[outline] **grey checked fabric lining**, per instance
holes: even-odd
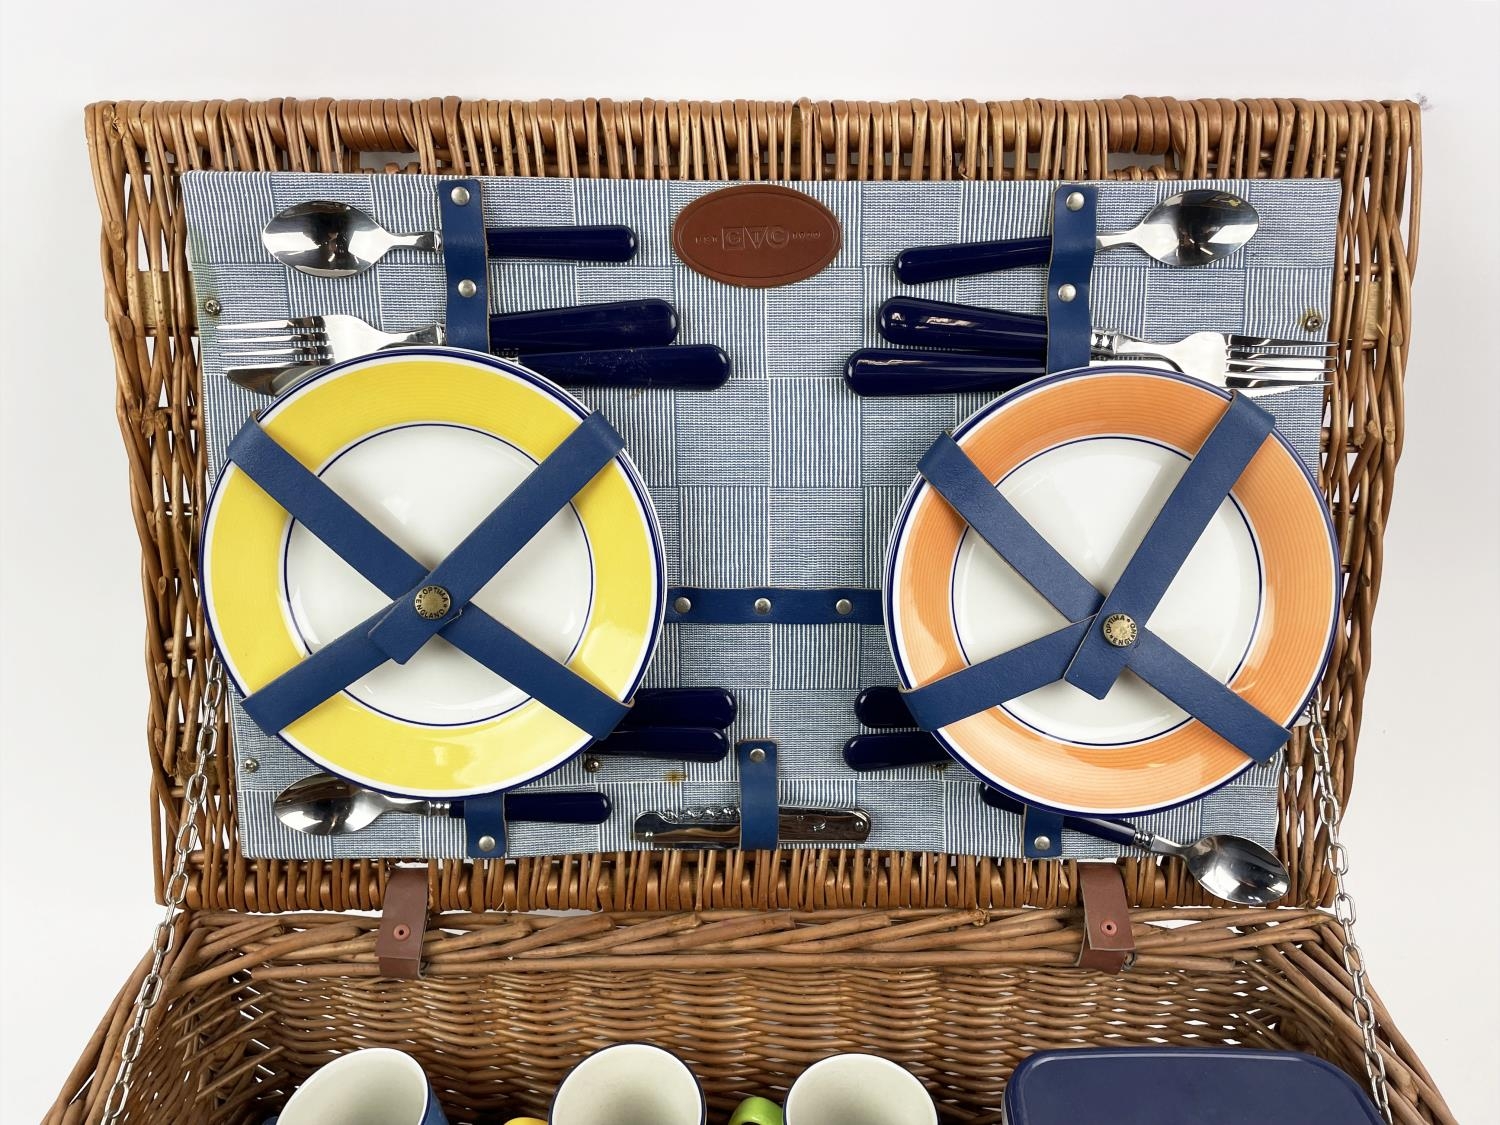
[[[781,288],[747,291],[707,280],[677,262],[670,247],[671,220],[686,204],[725,183],[496,178],[482,181],[487,224],[624,223],[637,230],[640,255],[621,266],[505,260],[489,265],[492,312],[651,296],[670,299],[680,311],[683,343],[716,343],[732,356],[731,382],[716,392],[581,390],[577,396],[606,414],[624,436],[650,490],[665,537],[670,583],[700,586],[879,586],[890,525],[926,446],[992,397],[976,394],[861,400],[839,380],[844,360],[858,346],[880,346],[874,311],[896,292],[1043,313],[1044,270],[1039,267],[907,288],[890,271],[894,254],[912,245],[1045,234],[1053,183],[791,183],[831,208],[843,224],[844,249],[821,275]],[[782,803],[864,807],[873,817],[870,847],[994,855],[1020,854],[1020,818],[981,805],[976,782],[961,769],[910,768],[856,776],[842,764],[841,745],[858,732],[852,701],[863,687],[896,680],[880,626],[667,625],[646,686],[727,686],[739,699],[733,738],[774,737],[780,746]],[[224,322],[335,312],[354,313],[386,329],[410,329],[442,319],[443,272],[437,256],[398,252],[355,280],[316,279],[283,268],[263,250],[258,232],[279,209],[306,199],[335,199],[363,208],[391,230],[432,229],[437,223],[434,177],[193,172],[182,177],[201,332],[209,471],[219,473],[229,439],[263,400],[226,382],[208,298],[219,300]],[[1147,338],[1173,339],[1199,329],[1300,337],[1304,312],[1328,308],[1340,193],[1336,181],[1256,181],[1101,184],[1099,229],[1130,227],[1158,200],[1190,186],[1223,187],[1249,198],[1261,215],[1260,232],[1240,255],[1197,270],[1170,270],[1129,249],[1100,254],[1093,277],[1093,323]],[[450,857],[464,854],[460,821],[392,815],[354,837],[321,840],[285,830],[271,813],[275,792],[315,768],[283,743],[260,732],[235,704],[233,719],[242,845],[251,858]],[[630,826],[642,811],[735,803],[734,765],[718,763],[609,762],[590,775],[575,761],[527,788],[598,789],[610,794],[616,812],[603,827],[511,824],[511,855],[632,850]],[[1279,758],[1195,803],[1138,820],[1147,829],[1180,840],[1226,830],[1274,843]],[[1261,400],[1309,465],[1317,458],[1323,404],[1317,391],[1295,391]],[[1117,855],[1115,847],[1068,832],[1063,854],[1087,858]]]

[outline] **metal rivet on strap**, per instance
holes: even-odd
[[[492,835],[485,835],[478,838],[477,845],[480,851],[488,853],[494,851],[498,843]]]
[[[450,198],[454,204],[461,206],[465,205],[470,201],[471,195],[467,188],[461,186],[457,186],[450,192]]]
[[[770,599],[762,597],[757,599],[753,604],[753,608],[756,614],[761,615],[766,615],[771,612],[772,606]]]
[[[472,280],[464,279],[457,284],[457,291],[460,296],[466,298],[471,298],[477,293],[477,285]]]
[[[257,772],[260,767],[257,757],[247,757],[242,763],[242,769],[245,773],[252,774]]]
[[[846,598],[841,598],[835,604],[836,613],[841,616],[846,616],[852,613],[853,607],[852,601]]]
[[[585,772],[590,773],[598,773],[602,768],[602,761],[598,756],[590,755],[586,755],[582,761],[582,767]]]
[[[753,763],[760,763],[765,761],[767,756],[766,751],[762,748],[757,747],[750,750],[748,754],[748,759]]]
[[[1075,212],[1081,210],[1084,205],[1085,199],[1083,193],[1075,191],[1070,193],[1065,200],[1065,205],[1068,210]]]
[[[1046,851],[1051,849],[1052,842],[1049,836],[1043,835],[1037,835],[1033,841],[1033,849],[1039,851]]]
[[[1101,629],[1106,640],[1112,645],[1118,647],[1129,647],[1136,642],[1138,635],[1138,624],[1128,615],[1121,613],[1115,613],[1106,618],[1102,624]]]
[[[1070,283],[1064,283],[1057,291],[1057,296],[1059,300],[1065,303],[1071,302],[1076,298],[1077,292],[1076,287]]]
[[[222,311],[222,304],[217,298],[209,298],[204,301],[203,307],[205,314],[217,317]]]
[[[674,610],[680,614],[685,614],[691,611],[692,607],[692,602],[687,596],[679,596],[674,600],[673,605]]]
[[[420,589],[414,597],[414,608],[419,616],[428,620],[438,620],[447,615],[452,605],[451,597],[446,589],[438,585],[429,585]]]

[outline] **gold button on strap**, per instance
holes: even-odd
[[[1129,647],[1137,641],[1138,629],[1136,622],[1128,615],[1121,613],[1115,613],[1106,618],[1102,624],[1102,631],[1105,638],[1111,645],[1118,647]]]
[[[447,590],[440,585],[430,585],[419,589],[414,598],[414,608],[419,616],[428,620],[437,620],[446,616],[451,608],[452,600]]]

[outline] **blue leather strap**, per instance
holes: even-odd
[[[777,847],[779,836],[779,799],[777,769],[777,744],[770,740],[745,740],[736,745],[735,752],[739,773],[740,847],[745,850],[772,850]]]
[[[426,569],[370,523],[250,419],[231,442],[229,458],[299,522],[387,595],[397,596],[419,582]],[[454,645],[591,735],[599,737],[616,727],[627,707],[539,650],[477,607],[471,605],[466,613],[443,622],[442,635]],[[245,710],[261,729],[272,735],[384,662],[388,656],[370,640],[369,633],[386,613],[384,609],[245,699]]]
[[[465,823],[466,853],[470,858],[499,858],[505,855],[507,848],[507,838],[504,793],[464,798],[462,815]]]
[[[1024,855],[1028,858],[1056,858],[1061,856],[1062,848],[1063,813],[1026,804],[1022,819],[1022,839]]]
[[[1097,187],[1063,183],[1054,195],[1052,249],[1048,275],[1047,317],[1048,323],[1047,371],[1052,372],[1086,367],[1090,360],[1091,325],[1090,304],[1090,281],[1096,247]]]
[[[935,730],[1052,681],[1045,674],[1059,667],[1062,679],[1089,641],[1098,639],[1105,599],[1031,527],[985,478],[949,436],[939,438],[920,465],[924,479],[1027,581],[1073,621],[1064,629],[904,694],[907,705],[923,729]],[[1288,731],[1171,648],[1143,626],[1209,519],[1270,429],[1258,408],[1247,414],[1235,399],[1182,478],[1193,478],[1181,501],[1184,530],[1169,526],[1177,517],[1168,514],[1182,481],[1146,537],[1149,542],[1162,526],[1155,562],[1142,562],[1143,575],[1130,586],[1149,608],[1137,622],[1136,643],[1120,648],[1124,663],[1156,690],[1253,759],[1264,762],[1286,742]],[[1139,554],[1127,565],[1126,575],[1137,567]],[[1198,459],[1209,463],[1194,471]]]
[[[484,353],[490,350],[487,286],[488,247],[481,202],[481,188],[479,179],[440,180],[437,189],[438,193],[446,287],[446,344]]]
[[[397,663],[405,663],[443,627],[443,623],[462,613],[473,597],[623,449],[623,440],[602,414],[592,413],[573,431],[444,559],[402,597],[397,597],[382,620],[371,631],[371,639]],[[418,607],[417,590],[435,587],[447,592],[450,609],[440,617],[425,617]]]
[[[666,621],[712,624],[827,624],[840,623],[864,625],[879,624],[882,620],[881,592],[877,590],[854,588],[795,589],[791,588],[724,588],[672,587],[668,592]]]
[[[906,692],[903,697],[912,715],[924,730],[936,730],[1059,680],[1094,619],[1089,617],[1010,651],[960,670],[922,687]]]
[[[919,462],[918,471],[969,526],[1071,622],[1095,613],[1104,597],[1086,580],[1031,526],[966,455],[950,435],[941,435]]]
[[[1140,627],[1144,627],[1206,527],[1275,425],[1273,417],[1242,395],[1236,394],[1185,470],[1097,614],[1100,627],[1089,632],[1066,672],[1066,681],[1101,700],[1130,661],[1131,647],[1110,644],[1102,629],[1114,614],[1125,614]]]
[[[1130,648],[1128,666],[1139,677],[1183,710],[1257,762],[1266,762],[1276,754],[1289,738],[1290,732],[1147,630],[1143,630],[1134,646]]]

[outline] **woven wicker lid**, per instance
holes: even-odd
[[[1333,513],[1348,580],[1324,694],[1334,776],[1343,797],[1350,787],[1380,577],[1381,545],[1403,425],[1401,393],[1420,192],[1419,107],[1409,103],[1124,98],[1108,101],[921,102],[402,101],[124,102],[89,106],[86,127],[103,219],[106,308],[115,354],[119,414],[132,472],[132,504],[142,539],[151,702],[148,748],[154,779],[153,832],[169,840],[179,821],[203,681],[203,626],[194,549],[205,491],[185,228],[176,174],[189,169],[274,170],[705,179],[1341,178],[1345,194],[1328,332],[1340,354],[1324,438],[1322,483]],[[452,910],[926,907],[983,908],[1068,905],[1076,899],[1075,864],[904,852],[787,851],[773,854],[655,852],[431,864],[435,906]],[[228,756],[212,762],[210,788],[188,900],[195,907],[258,911],[371,909],[379,904],[385,867],[380,861],[251,861],[237,847]],[[1305,732],[1289,744],[1277,847],[1293,873],[1288,906],[1324,902],[1332,885],[1316,847],[1316,809]],[[1128,895],[1137,906],[1199,904],[1208,901],[1178,863],[1134,858],[1121,861]]]

